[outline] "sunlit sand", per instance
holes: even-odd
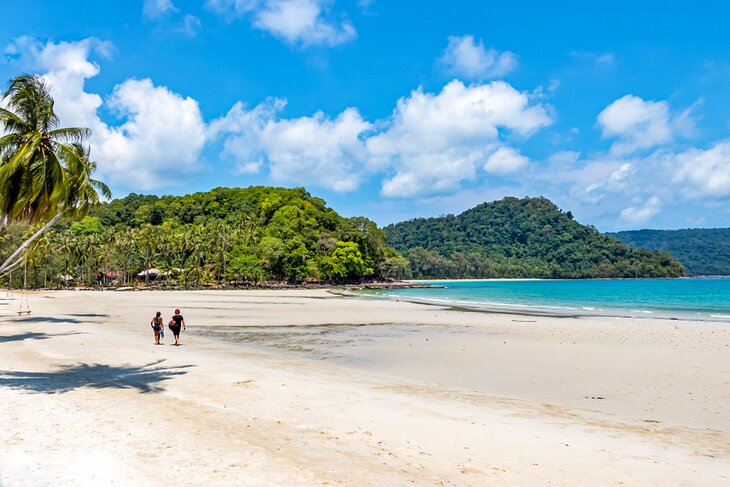
[[[298,485],[722,485],[730,480],[730,325],[715,323],[607,318],[567,318],[467,312],[434,306],[336,295],[325,291],[283,291],[137,292],[55,292],[30,294],[31,316],[16,316],[12,302],[0,308],[0,485],[9,485]],[[158,309],[168,321],[175,307],[180,307],[189,328],[176,348],[169,329],[162,346],[155,346],[149,321]]]

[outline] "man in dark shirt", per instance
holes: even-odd
[[[169,325],[173,333],[175,340],[175,346],[180,346],[179,337],[181,329],[186,330],[185,322],[183,317],[180,313],[180,309],[175,309],[175,314],[173,315]]]

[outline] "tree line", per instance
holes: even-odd
[[[322,199],[312,197],[302,188],[249,187],[245,188],[220,188],[190,195],[157,197],[134,194],[96,206],[82,221],[61,221],[32,247],[28,260],[32,285],[47,283],[47,275],[72,277],[75,281],[89,285],[113,282],[123,285],[152,279],[187,286],[217,283],[237,284],[268,281],[284,281],[295,283],[310,281],[350,281],[406,277],[407,261],[385,243],[385,234],[371,221],[364,218],[344,218],[328,207]],[[160,274],[150,275],[148,269],[156,269]]]
[[[631,247],[666,251],[676,257],[685,267],[689,275],[698,276],[721,275],[730,275],[730,228],[716,228],[710,229],[654,230],[645,230],[625,231],[608,234]]]

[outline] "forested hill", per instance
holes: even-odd
[[[182,196],[146,196],[134,194],[99,205],[80,221],[61,220],[31,248],[28,258],[28,287],[60,284],[97,284],[126,285],[147,281],[150,275],[167,284],[187,286],[269,281],[347,280],[409,277],[408,262],[386,243],[385,233],[367,218],[344,218],[326,205],[324,200],[311,196],[306,190],[263,187],[218,188],[211,191]],[[0,258],[17,247],[29,230],[27,225],[16,224],[2,228]],[[15,285],[19,284],[19,273],[14,273]]]
[[[625,231],[609,234],[632,247],[667,251],[679,260],[685,267],[688,275],[730,275],[730,228],[720,228],[718,229],[648,230]]]
[[[407,262],[393,249],[386,246],[384,233],[371,221],[365,218],[344,218],[328,207],[321,198],[313,197],[303,188],[248,187],[244,188],[217,188],[211,191],[182,196],[143,196],[134,194],[102,205],[91,212],[91,218],[97,218],[102,228],[129,235],[142,247],[150,240],[155,246],[151,262],[145,262],[145,252],[135,262],[135,270],[152,266],[164,269],[202,270],[205,275],[199,277],[204,281],[236,280],[253,281],[269,280],[346,279],[400,277],[407,271]]]
[[[509,197],[495,202],[481,204],[457,216],[451,215],[436,218],[416,219],[384,227],[389,243],[409,259],[414,278],[479,278],[502,277],[567,278],[628,277],[674,277],[683,275],[682,265],[668,253],[630,248],[613,238],[603,235],[594,228],[577,223],[570,213],[564,213],[546,198],[532,198],[518,199]]]

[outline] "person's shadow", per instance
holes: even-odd
[[[84,387],[99,389],[113,388],[120,389],[135,389],[142,393],[159,392],[164,390],[161,383],[174,377],[186,374],[186,369],[193,365],[187,365],[171,367],[163,367],[159,366],[164,360],[154,362],[140,366],[115,366],[103,364],[81,364],[65,366],[50,372],[34,372],[0,371],[0,387],[6,387],[39,393],[54,394],[67,392]]]

